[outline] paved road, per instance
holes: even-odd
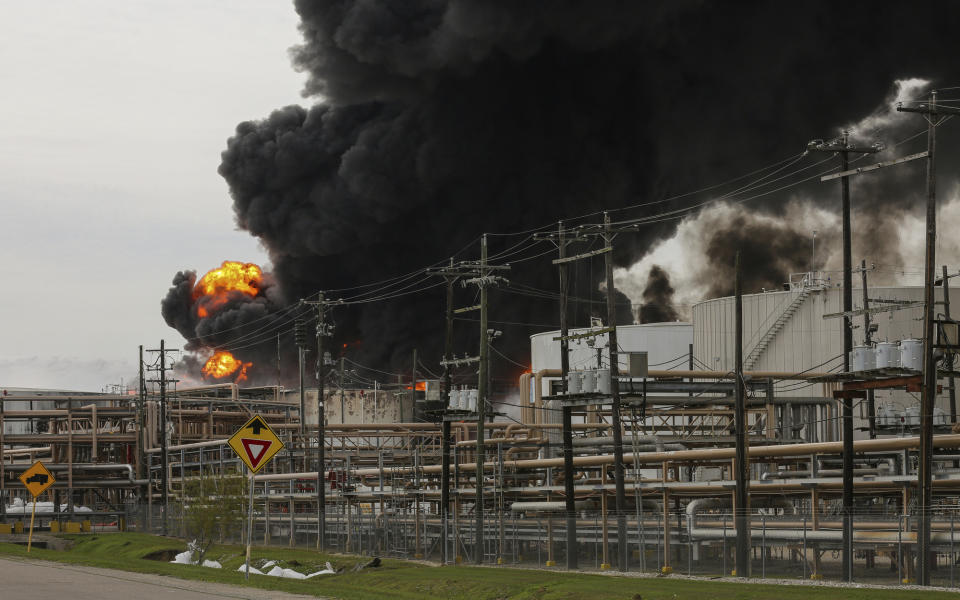
[[[48,600],[54,598],[65,598],[71,600],[146,600],[161,599],[182,600],[231,599],[254,600],[301,600],[312,597],[231,585],[183,580],[163,576],[65,564],[43,561],[0,558],[0,576],[3,580],[1,597],[20,600]]]

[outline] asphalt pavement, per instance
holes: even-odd
[[[215,583],[184,580],[169,577],[27,559],[0,558],[0,576],[3,580],[1,597],[19,600],[48,600],[58,598],[72,600],[174,600],[236,599],[249,600],[301,600],[315,597]]]

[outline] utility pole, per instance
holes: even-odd
[[[416,371],[417,363],[417,350],[413,349],[412,357],[411,378],[411,391],[413,418],[414,422],[418,421],[417,400],[416,388],[417,384],[417,375]]]
[[[440,364],[443,368],[444,394],[446,401],[442,422],[441,511],[443,534],[442,559],[445,563],[451,558],[448,554],[447,541],[449,537],[449,509],[451,420],[459,415],[448,415],[450,393],[452,389],[452,367],[479,362],[479,357],[466,358],[462,360],[455,359],[453,352],[453,333],[454,315],[481,309],[481,305],[470,306],[454,310],[454,285],[457,280],[466,277],[476,278],[461,283],[480,283],[483,273],[478,268],[476,263],[464,261],[455,266],[454,259],[450,258],[448,267],[427,269],[427,274],[442,276],[446,283],[445,338],[444,357]]]
[[[615,510],[618,532],[618,569],[625,572],[627,568],[628,548],[626,526],[625,491],[623,455],[621,400],[619,385],[619,350],[617,342],[615,288],[613,274],[613,240],[618,232],[635,231],[639,228],[639,224],[622,225],[614,229],[610,220],[609,213],[605,212],[602,225],[581,226],[576,229],[578,236],[600,236],[604,242],[603,248],[572,257],[554,260],[554,264],[562,264],[566,261],[576,260],[600,254],[604,254],[605,277],[607,293],[607,327],[593,334],[608,333],[608,342],[611,403],[611,427],[613,431],[615,488]]]
[[[480,336],[478,384],[476,476],[475,523],[476,533],[475,562],[480,565],[483,561],[483,527],[484,523],[483,506],[483,490],[485,451],[484,441],[489,389],[489,358],[490,332],[488,328],[488,287],[495,285],[503,278],[490,275],[494,269],[509,269],[508,265],[494,267],[488,264],[488,246],[487,235],[484,234],[481,241],[481,257],[476,266],[478,273],[476,278],[464,281],[463,285],[474,283],[480,287]]]
[[[578,549],[576,527],[575,489],[574,482],[572,437],[572,408],[565,405],[562,409],[562,433],[564,468],[564,488],[565,494],[567,565],[568,570],[576,570],[578,566]],[[566,394],[568,390],[569,358],[568,297],[568,263],[563,262],[558,265],[560,294],[560,323],[561,379],[562,393]],[[566,241],[562,220],[558,224],[558,259],[566,258]]]
[[[138,433],[137,474],[138,478],[143,478],[143,468],[144,462],[143,458],[145,450],[146,438],[144,423],[145,406],[146,396],[146,385],[144,372],[143,349],[143,345],[139,345],[139,357],[138,400],[137,413]]]
[[[442,563],[446,564],[449,560],[447,544],[449,536],[448,532],[449,520],[449,503],[451,424],[449,419],[443,418],[442,423],[442,454],[441,517],[443,541],[441,545],[441,555]],[[453,334],[453,318],[454,284],[458,277],[451,275],[445,276],[446,283],[445,334],[443,376],[443,386],[445,402],[444,414],[449,406],[450,392],[452,388],[452,377],[449,362],[452,358]],[[453,268],[453,260],[451,256],[449,267]]]
[[[846,582],[853,580],[853,428],[852,398],[845,396],[842,400],[843,446],[843,538],[842,569]],[[849,313],[852,309],[852,264],[849,177],[843,175],[840,179],[841,185],[842,235],[843,257],[843,311]],[[880,146],[862,147],[852,147],[849,142],[849,132],[844,130],[839,139],[829,143],[815,141],[808,144],[808,150],[822,152],[835,152],[839,154],[841,162],[840,169],[843,173],[849,169],[849,153],[866,154],[880,152]],[[844,372],[850,372],[850,355],[852,351],[852,318],[846,314],[843,318],[843,358]]]
[[[749,471],[747,441],[747,429],[745,399],[745,384],[743,372],[743,319],[742,296],[742,269],[740,252],[738,250],[735,257],[735,421],[735,502],[736,560],[735,564],[737,577],[750,577],[751,535],[749,513]]]
[[[485,455],[484,438],[484,430],[488,390],[487,385],[487,375],[489,367],[488,314],[488,296],[487,285],[480,283],[480,335],[477,416],[476,488],[475,509],[475,563],[480,565],[483,561],[483,530],[484,520],[483,511],[484,501],[483,492]],[[487,235],[483,234],[481,244],[480,279],[486,275],[488,251]]]
[[[317,307],[317,362],[316,377],[318,381],[318,395],[317,399],[318,417],[317,470],[317,515],[318,527],[317,550],[325,550],[325,509],[326,505],[325,486],[325,413],[324,409],[325,395],[326,366],[323,339],[333,335],[334,326],[326,322],[326,314],[330,307],[343,304],[343,300],[326,300],[321,290],[316,301],[300,300],[301,304]]]
[[[305,373],[305,352],[308,341],[305,322],[301,319],[296,319],[294,323],[294,332],[295,342],[298,348],[299,382],[299,405],[300,423],[299,432],[302,440],[304,439],[306,426]]]
[[[339,385],[340,407],[341,424],[345,423],[345,401],[344,378],[344,368],[345,358],[341,351],[341,355],[339,363]]]
[[[162,510],[163,514],[162,525],[162,533],[164,536],[168,535],[168,464],[167,441],[166,393],[166,377],[165,373],[166,369],[165,358],[165,340],[162,339],[160,346],[160,418],[162,429],[161,441],[162,467],[162,472],[161,481],[163,490],[162,493]]]
[[[161,431],[160,441],[161,445],[161,479],[162,534],[168,535],[168,507],[169,503],[168,492],[168,466],[167,433],[167,383],[177,383],[177,379],[167,379],[167,375],[165,339],[161,341],[159,350],[147,350],[153,353],[159,352],[159,366],[151,370],[159,371],[159,379],[150,380],[159,384],[160,395],[159,404],[159,416]],[[72,503],[72,498],[68,501]]]
[[[609,359],[610,387],[612,398],[611,418],[613,431],[616,500],[615,504],[618,532],[618,569],[624,573],[627,569],[628,547],[627,540],[625,496],[621,408],[621,399],[619,389],[619,367],[614,279],[613,274],[613,248],[612,243],[615,235],[611,228],[609,213],[604,212],[604,230],[605,252],[604,257],[607,293],[607,314],[610,331],[608,335],[609,347]]]
[[[869,308],[869,299],[867,279],[867,271],[865,261],[861,261],[860,272],[861,278],[864,318],[864,344],[869,347],[872,342],[872,326]],[[867,406],[869,435],[870,439],[876,438],[875,392],[872,388],[867,391]]]
[[[561,389],[562,394],[566,395],[568,391],[569,355],[568,298],[568,265],[571,260],[575,260],[579,257],[567,258],[567,244],[584,239],[577,236],[570,239],[564,229],[563,221],[559,221],[557,234],[535,234],[534,239],[555,241],[558,248],[558,259],[553,262],[558,265],[560,294],[559,299],[560,321]],[[572,435],[572,407],[562,406],[562,435],[564,470],[564,484],[566,523],[567,570],[574,570],[578,569],[578,550],[576,520]]]
[[[932,458],[933,412],[936,397],[937,367],[934,358],[934,322],[935,314],[934,293],[936,238],[936,195],[935,166],[936,128],[947,116],[960,114],[960,108],[937,105],[937,93],[934,89],[931,94],[929,103],[908,107],[898,104],[897,111],[922,113],[928,123],[926,235],[925,264],[925,289],[923,359],[922,367],[923,383],[921,396],[920,461],[918,472],[919,482],[918,583],[925,586],[930,584],[931,572],[930,526],[932,506]]]
[[[509,265],[488,265],[488,246],[486,233],[481,239],[481,256],[479,261],[462,261],[455,267],[451,258],[449,268],[435,269],[426,269],[428,274],[445,276],[449,287],[455,279],[466,276],[472,277],[461,281],[461,286],[478,285],[480,292],[480,304],[453,310],[452,305],[453,296],[452,289],[448,288],[447,327],[447,346],[445,350],[446,358],[440,363],[445,369],[445,379],[449,379],[449,367],[464,364],[479,363],[478,378],[476,476],[475,517],[475,537],[474,560],[479,565],[483,560],[483,478],[485,454],[484,441],[484,433],[489,391],[489,347],[492,331],[488,331],[488,288],[501,282],[507,282],[503,277],[492,275],[494,271],[511,269]],[[480,341],[479,356],[460,359],[451,358],[453,314],[473,311],[480,310]]]
[[[947,270],[947,266],[943,264],[942,269],[943,276],[942,278],[943,292],[944,314],[945,319],[950,320],[949,277]],[[956,423],[957,413],[955,383],[955,378],[951,374],[948,379],[948,388],[951,423]],[[954,371],[951,367],[950,372]]]

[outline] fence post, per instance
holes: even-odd
[[[726,576],[727,570],[726,566],[727,546],[727,515],[724,513],[723,526],[722,549],[722,576]]]
[[[762,533],[761,556],[762,569],[761,572],[761,578],[765,578],[765,558],[766,554],[765,537],[766,528],[765,521],[766,516],[765,513],[762,517]]]
[[[803,551],[801,559],[803,564],[803,578],[807,580],[807,538],[806,540],[807,528],[806,529],[807,518],[804,514],[803,523]],[[815,510],[815,507],[812,509]]]
[[[898,575],[898,584],[903,582],[902,568],[903,564],[903,559],[902,536],[904,515],[902,513],[898,518],[898,549],[897,553]]]

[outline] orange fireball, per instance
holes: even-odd
[[[194,301],[200,301],[197,305],[197,313],[199,317],[207,317],[211,311],[226,303],[231,292],[239,292],[255,297],[259,292],[263,277],[261,268],[257,264],[231,261],[224,261],[220,268],[209,271],[196,283],[193,292]]]
[[[234,382],[240,382],[246,380],[247,376],[246,372],[248,367],[252,366],[252,362],[244,362],[237,359],[229,352],[225,351],[216,351],[207,361],[201,371],[206,376],[216,379],[222,379],[240,371]]]

